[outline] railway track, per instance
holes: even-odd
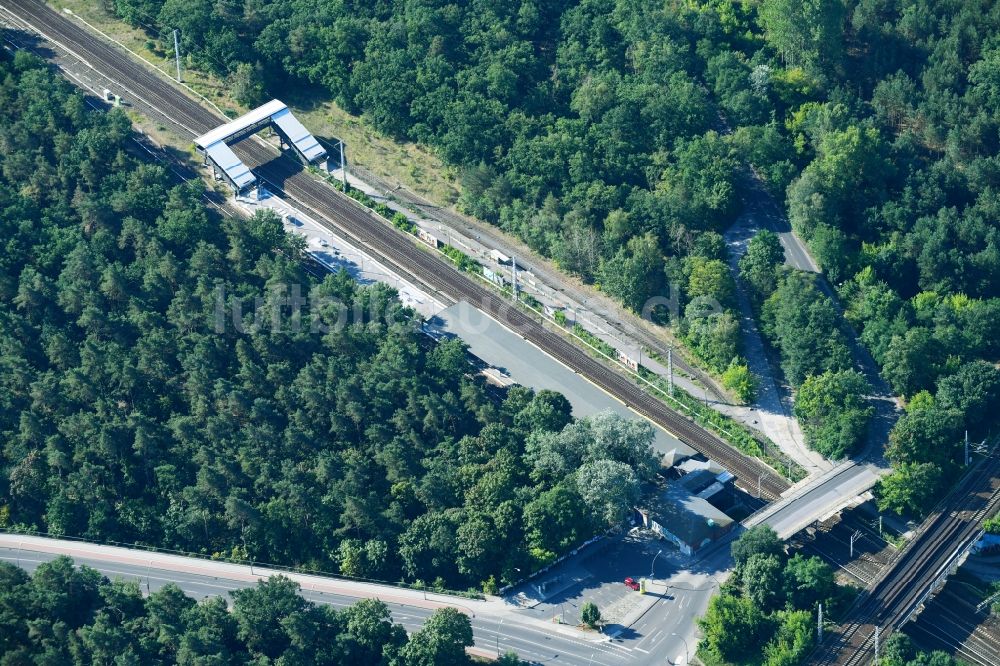
[[[832,525],[820,524],[811,539],[802,537],[797,540],[803,552],[820,557],[835,569],[840,571],[862,587],[866,587],[873,582],[890,562],[895,551],[879,534],[872,526],[853,512],[848,511],[843,514],[843,520]],[[851,556],[850,538],[856,532],[860,532],[860,538],[856,540],[854,547],[856,556]]]
[[[1000,662],[1000,634],[997,629],[1000,622],[988,615],[985,619],[976,610],[975,605],[956,591],[953,581],[949,581],[945,588],[930,602],[917,620],[906,628],[907,633],[923,646],[932,649],[946,649],[972,664],[991,666]]]
[[[251,139],[233,147],[237,153],[269,187],[305,208],[321,222],[369,250],[404,275],[450,301],[467,300],[631,408],[730,470],[744,489],[754,491],[762,474],[761,491],[768,499],[777,499],[790,485],[771,468],[736,451],[725,442],[670,409],[622,375],[612,371],[483,286],[455,270],[442,259],[425,250],[345,196],[304,172],[300,164],[290,156],[276,154],[274,149]],[[58,45],[120,85],[124,91],[160,113],[169,122],[196,137],[227,120],[207,109],[117,48],[42,3],[29,0],[0,0],[0,6]]]
[[[1000,504],[1000,458],[992,454],[967,473],[939,509],[926,520],[920,534],[880,576],[850,611],[837,639],[818,650],[814,663],[844,666],[860,666],[872,660],[875,647],[875,628],[879,628],[885,637],[902,626],[955,553],[979,532],[981,521]]]
[[[531,257],[529,250],[526,259],[532,266],[531,270],[546,284],[555,290],[563,292],[579,303],[587,302],[593,311],[610,326],[626,337],[630,337],[665,358],[672,349],[674,367],[696,379],[705,387],[713,399],[725,402],[728,398],[725,392],[711,376],[686,360],[678,348],[663,341],[640,325],[614,320],[614,310],[602,304],[595,306],[587,299],[591,297],[570,281],[560,279],[553,270],[543,264],[539,259]],[[476,236],[482,236],[507,254],[513,253],[507,241],[486,223],[479,223],[449,208],[435,204],[401,184],[394,186],[387,180],[361,165],[356,164],[351,168],[366,181],[377,188],[388,193],[411,208],[422,211],[424,215],[448,225],[454,229]],[[523,252],[513,252],[520,257]]]

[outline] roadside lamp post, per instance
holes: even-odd
[[[654,568],[655,562],[658,556],[662,553],[662,549],[658,550],[651,563],[651,569],[650,578],[652,581],[654,574]]]
[[[674,632],[669,635],[677,637],[681,639],[685,646],[685,666],[689,663],[690,656],[689,652],[689,648],[685,638],[679,634]]]
[[[498,622],[496,632],[496,649],[498,658],[501,656],[500,651],[500,629],[505,618],[501,617]]]

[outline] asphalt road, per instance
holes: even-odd
[[[795,235],[782,207],[775,200],[755,175],[747,177],[745,206],[762,228],[770,229],[778,234],[785,252],[786,264],[797,269],[817,274],[816,286],[830,297],[841,316],[840,320],[857,369],[862,372],[872,388],[869,397],[876,411],[869,424],[867,441],[864,450],[852,457],[856,460],[866,462],[884,469],[889,468],[883,456],[883,450],[888,438],[888,434],[899,415],[895,397],[890,387],[882,377],[878,366],[868,350],[859,340],[857,332],[843,315],[843,309],[836,291],[821,272],[819,266],[811,256],[805,243]]]
[[[606,642],[598,643],[553,633],[547,633],[536,627],[519,623],[514,615],[492,615],[476,613],[472,620],[475,644],[483,651],[496,651],[498,638],[501,652],[513,649],[524,659],[540,663],[581,664],[614,664],[637,663],[628,659],[629,652]],[[209,576],[149,566],[107,561],[99,558],[78,556],[73,559],[78,564],[90,566],[111,579],[136,580],[144,592],[155,592],[170,582],[176,584],[188,595],[198,600],[218,596],[228,597],[229,591],[250,586],[252,582],[219,576]],[[0,546],[0,560],[14,563],[31,572],[41,563],[54,559],[58,555],[7,546]],[[433,610],[406,604],[389,602],[393,620],[412,632],[418,630]],[[342,594],[319,592],[303,589],[301,595],[308,600],[341,608],[349,607],[358,598]]]
[[[759,227],[773,231],[778,235],[785,253],[786,264],[799,270],[815,273],[820,273],[819,266],[811,256],[804,242],[795,235],[784,212],[767,191],[759,178],[755,175],[746,179],[745,188],[746,194],[745,203],[747,210],[759,223]]]
[[[515,382],[539,391],[545,389],[561,392],[572,405],[574,417],[580,418],[592,416],[602,412],[611,411],[629,419],[636,417],[622,403],[565,365],[560,363],[541,350],[465,301],[461,301],[428,320],[428,329],[444,335],[457,335],[467,343],[472,354],[507,373]],[[652,421],[654,428],[654,449],[661,454],[677,451],[691,457],[697,452]]]
[[[686,586],[699,588],[697,598],[680,603],[672,590],[660,595],[642,616],[634,619],[629,626],[610,625],[607,636],[556,624],[550,619],[500,600],[479,601],[327,577],[290,574],[301,586],[304,599],[343,608],[360,598],[380,598],[388,604],[394,620],[411,632],[418,630],[435,608],[450,605],[471,616],[476,653],[484,655],[513,650],[526,660],[542,664],[594,664],[599,665],[685,663],[685,641],[694,650],[693,619],[702,613],[710,595],[704,584]],[[90,566],[111,579],[136,580],[144,593],[154,592],[171,582],[195,599],[228,595],[228,591],[244,588],[276,572],[267,569],[180,556],[86,543],[0,533],[0,559],[32,571],[41,563],[67,553],[78,564]],[[659,559],[656,577],[669,577],[673,571],[666,558]],[[727,565],[720,559],[711,571],[722,573]]]

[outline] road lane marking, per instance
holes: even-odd
[[[50,560],[41,560],[31,559],[23,556],[18,558],[19,557],[10,557],[2,556],[0,559],[12,561],[17,562],[17,561],[28,562],[44,563]]]

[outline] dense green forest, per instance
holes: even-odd
[[[0,525],[305,567],[376,579],[420,581],[429,585],[490,590],[550,560],[622,517],[654,470],[651,425],[606,414],[575,422],[564,396],[515,387],[498,395],[476,377],[460,339],[433,344],[387,286],[358,287],[344,272],[313,279],[300,263],[301,239],[286,234],[274,214],[259,214],[248,220],[210,215],[201,199],[202,183],[174,185],[165,169],[130,155],[131,129],[125,114],[88,111],[82,97],[38,60],[20,53],[0,65],[0,231],[5,242],[0,264]],[[287,306],[296,287],[310,300],[297,316]]]
[[[900,472],[882,488],[886,508],[922,512],[959,471],[957,455],[966,420],[974,438],[984,437],[1000,402],[997,373],[977,361],[995,362],[1000,354],[1000,247],[997,233],[1000,87],[1000,11],[993,2],[944,0],[766,0],[756,3],[716,0],[682,3],[569,0],[551,3],[407,0],[366,3],[301,0],[248,5],[177,0],[113,0],[110,6],[121,16],[155,35],[180,27],[192,62],[230,80],[243,99],[303,87],[326,94],[385,134],[424,142],[462,171],[464,209],[501,226],[634,309],[677,284],[685,317],[677,330],[706,364],[721,373],[739,353],[738,327],[731,308],[733,287],[720,234],[738,215],[745,163],[753,165],[838,290],[846,315],[896,391],[928,413],[906,415],[895,440],[905,439],[908,429],[923,428],[939,446],[907,454],[897,440],[889,451]],[[840,309],[804,276],[764,269],[771,259],[762,247],[752,287],[766,332],[780,354],[787,381],[814,396],[832,388],[835,397],[800,409],[809,442],[827,455],[842,456],[861,444],[870,411],[856,396],[866,388],[855,374],[839,325]],[[989,385],[961,403],[940,384],[969,382],[974,375]],[[718,300],[724,310],[706,310],[700,295]]]
[[[293,664],[416,666],[457,666],[471,663],[464,650],[473,643],[470,618],[451,607],[435,611],[422,628],[409,637],[403,627],[392,623],[388,607],[379,600],[362,600],[340,611],[327,604],[313,604],[299,596],[299,584],[280,576],[231,593],[232,608],[222,596],[196,602],[171,583],[145,597],[137,581],[110,581],[88,567],[75,568],[71,560],[63,557],[42,565],[30,576],[10,563],[0,563],[0,650],[4,664],[178,664],[182,665]],[[500,663],[515,666],[522,662],[508,654]]]
[[[683,313],[690,306],[691,324],[679,332],[708,366],[721,373],[740,352],[737,320],[731,310],[733,285],[724,261],[726,251],[720,233],[738,213],[736,147],[723,136],[711,93],[699,82],[704,65],[695,48],[703,36],[697,12],[623,3],[611,9],[605,1],[507,2],[332,2],[309,0],[252,4],[149,0],[109,0],[106,4],[122,18],[164,40],[177,27],[192,64],[226,78],[239,101],[255,105],[268,94],[327,95],[386,135],[427,144],[460,171],[463,188],[461,206],[469,213],[501,226],[570,272],[594,283],[637,312],[650,297],[665,295],[673,284]],[[706,310],[697,303],[703,295],[723,306]]]

